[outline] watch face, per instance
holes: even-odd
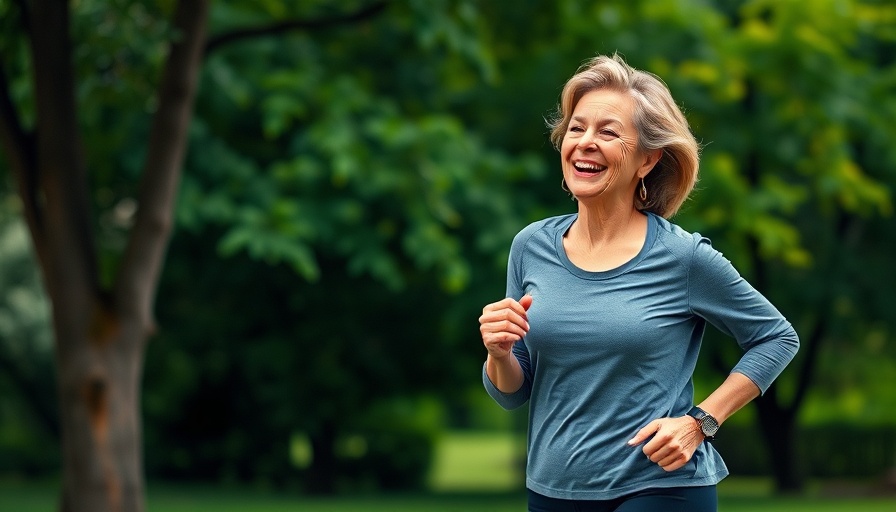
[[[719,429],[719,425],[717,421],[711,415],[707,415],[702,418],[701,423],[701,428],[704,435],[709,436],[714,436]]]

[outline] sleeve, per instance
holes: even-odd
[[[696,244],[688,276],[688,292],[690,309],[695,314],[703,318],[725,334],[733,337],[745,352],[732,371],[745,375],[757,385],[763,394],[793,358],[799,347],[799,338],[793,327],[767,299],[740,276],[729,260],[711,246],[710,240],[701,237]]]
[[[492,383],[487,374],[484,363],[482,369],[482,377],[484,386],[489,395],[503,408],[509,410],[515,409],[525,404],[529,399],[531,393],[532,369],[529,352],[523,339],[514,344],[513,353],[520,363],[524,376],[524,382],[520,389],[513,393],[505,393],[501,391]],[[519,299],[526,293],[522,283],[522,254],[525,246],[519,234],[512,243],[507,267],[506,296]]]

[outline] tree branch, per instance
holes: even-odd
[[[251,38],[275,35],[296,30],[319,30],[339,25],[362,21],[374,17],[385,9],[387,2],[378,2],[365,7],[354,13],[315,20],[289,20],[257,27],[239,29],[217,35],[209,39],[205,46],[204,52],[206,56],[213,51],[227,44]]]
[[[188,137],[188,132],[201,62],[209,4],[209,0],[182,0],[177,4],[173,23],[180,37],[171,43],[170,53],[164,67],[158,90],[158,107],[151,123],[147,152],[138,195],[139,210],[124,255],[114,293],[116,305],[136,308],[128,313],[137,315],[146,329],[154,329],[151,311],[156,289],[173,223],[174,208]]]
[[[812,383],[816,368],[821,346],[827,332],[828,319],[829,315],[827,311],[820,311],[810,334],[805,340],[801,341],[802,349],[805,354],[797,379],[797,383],[793,398],[790,404],[785,407],[789,415],[795,415],[802,404]]]
[[[816,371],[817,361],[820,354],[823,341],[827,334],[833,298],[827,296],[819,308],[817,319],[808,337],[802,341],[802,351],[806,354],[801,367],[793,400],[788,408],[793,414],[799,409],[812,383]],[[841,252],[852,251],[860,239],[860,236],[850,234],[856,232],[861,223],[857,217],[841,210],[835,223],[834,230],[834,239],[839,241],[838,246]],[[831,252],[828,257],[827,268],[832,269],[827,275],[836,275],[833,269],[837,268],[840,256]]]
[[[66,320],[78,326],[84,322],[82,307],[85,295],[98,287],[97,260],[95,256],[86,164],[81,143],[75,96],[75,83],[69,25],[69,3],[56,0],[36,0],[32,3],[31,20],[32,26],[41,28],[31,32],[32,65],[34,72],[34,91],[36,114],[35,154],[39,194],[42,206],[44,240],[42,267],[47,287],[57,311],[71,314]]]

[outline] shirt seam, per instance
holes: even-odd
[[[699,242],[691,244],[691,257],[689,262],[685,263],[675,250],[666,243],[661,233],[657,233],[657,241],[662,244],[680,266],[684,269],[686,277],[686,300],[688,312],[693,315],[696,315],[693,309],[691,299],[691,272],[695,258],[696,249]]]

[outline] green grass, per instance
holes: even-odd
[[[524,470],[524,441],[504,433],[456,432],[443,438],[437,447],[434,466],[429,479],[429,488],[438,492],[501,491],[514,491],[520,488]]]
[[[149,483],[147,495],[147,512],[291,512],[295,511],[324,512],[520,512],[525,510],[525,494],[519,471],[519,442],[505,434],[454,433],[443,440],[437,451],[437,460],[429,479],[432,492],[420,493],[340,496],[335,498],[312,498],[293,493],[281,493],[254,489]],[[719,485],[720,512],[896,512],[896,495],[885,497],[857,497],[862,491],[861,486],[841,487],[837,490],[827,483],[814,483],[803,497],[774,497],[768,479],[728,478]],[[58,484],[15,481],[0,481],[0,512],[48,512],[56,510]]]
[[[312,498],[290,493],[277,493],[228,487],[219,488],[184,485],[149,485],[147,512],[191,512],[204,511],[227,512],[291,512],[295,511],[324,512],[517,512],[525,511],[525,496],[521,491],[507,492],[465,492],[343,496],[335,498]],[[784,498],[771,496],[764,481],[729,479],[719,486],[721,512],[852,512],[896,512],[896,497],[838,498],[826,496],[819,490],[805,497]],[[0,510],[14,512],[49,512],[55,510],[58,486],[44,483],[2,482],[0,486]]]
[[[151,486],[148,493],[148,512],[194,512],[203,511],[226,512],[437,512],[520,512],[525,510],[525,497],[522,492],[440,493],[378,495],[366,495],[331,498],[309,498],[298,495],[232,488],[218,488],[190,486]],[[896,512],[896,498],[834,498],[818,495],[796,498],[772,497],[764,491],[758,494],[752,489],[757,487],[753,481],[744,482],[733,478],[720,486],[720,512]],[[0,510],[14,512],[49,512],[55,510],[57,486],[47,484],[18,483],[0,483]]]

